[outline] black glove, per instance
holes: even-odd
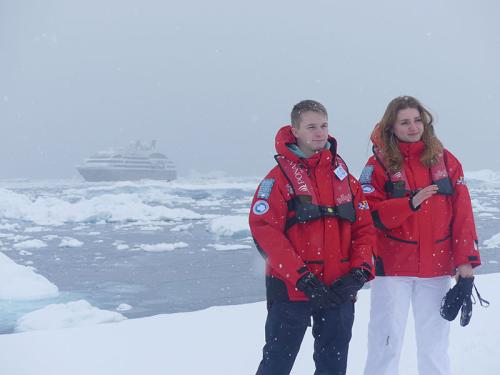
[[[302,291],[309,299],[311,303],[314,310],[320,310],[332,305],[332,304],[329,298],[329,290],[325,284],[320,280],[311,272],[307,272],[297,281],[296,285],[298,290]]]
[[[472,289],[471,287],[471,292],[466,295],[462,305],[461,310],[460,325],[464,327],[468,325],[472,316]]]
[[[459,310],[462,309],[461,318],[461,325],[465,326],[469,323],[472,313],[472,300],[471,300],[474,278],[465,278],[459,277],[458,281],[454,287],[449,290],[443,299],[441,304],[440,313],[443,318],[450,321],[454,320],[458,314]]]
[[[369,275],[367,271],[359,268],[353,268],[349,273],[343,276],[335,281],[330,288],[330,298],[335,304],[339,304],[344,303],[348,301],[354,301],[356,297],[357,292],[361,289],[368,279]]]

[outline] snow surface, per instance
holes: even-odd
[[[264,302],[234,306],[214,307],[197,312],[162,315],[101,325],[73,328],[0,335],[0,359],[2,374],[15,375],[88,375],[185,374],[189,375],[218,374],[254,374],[260,359],[263,342],[266,307]],[[495,299],[500,281],[500,274],[478,275],[476,281],[481,294],[492,302],[488,310],[475,306],[471,323],[463,329],[457,321],[452,322],[450,352],[454,375],[490,375],[498,373],[497,359],[500,355],[500,347],[497,342],[500,335],[498,320],[500,305]],[[361,375],[366,357],[367,329],[369,310],[369,291],[361,290],[356,307],[356,317],[350,349],[348,367],[348,375]],[[415,337],[410,317],[401,360],[402,375],[417,375]],[[312,358],[313,344],[309,328],[292,371],[293,375],[311,374],[315,371]]]
[[[17,320],[15,328],[15,332],[23,332],[37,330],[41,330],[66,328],[93,325],[102,323],[119,322],[127,319],[121,314],[116,312],[103,310],[93,306],[85,300],[80,300],[63,304],[52,304],[26,314]]]
[[[60,294],[57,286],[52,283],[44,277],[35,272],[33,268],[17,264],[8,257],[4,253],[0,252],[0,300],[32,300],[56,297]]]

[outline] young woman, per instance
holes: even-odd
[[[409,96],[401,96],[390,102],[381,120],[376,126],[371,137],[374,155],[368,160],[360,178],[378,233],[376,264],[377,277],[371,282],[371,307],[368,340],[368,356],[364,375],[399,375],[399,361],[410,304],[414,314],[417,345],[419,375],[451,375],[448,353],[449,323],[440,316],[440,303],[450,286],[450,275],[457,274],[464,278],[473,277],[473,267],[480,265],[476,233],[470,198],[460,162],[446,149],[435,135],[432,114],[416,99]]]

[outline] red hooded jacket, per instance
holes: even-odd
[[[373,270],[372,258],[375,241],[375,232],[368,205],[363,195],[360,184],[352,175],[346,175],[342,180],[347,179],[352,195],[355,218],[353,222],[333,216],[324,216],[305,222],[293,222],[296,212],[293,207],[295,193],[291,183],[280,166],[276,166],[268,174],[258,187],[252,203],[249,219],[250,228],[257,247],[266,260],[266,288],[268,302],[289,300],[294,301],[308,300],[306,296],[296,289],[296,282],[306,271],[311,271],[328,285],[355,267],[365,269],[372,274]],[[291,131],[291,126],[285,126],[278,131],[276,138],[276,151],[287,159],[304,167],[320,205],[326,207],[331,207],[335,204],[334,195],[334,179],[341,180],[334,172],[336,157],[336,140],[329,136],[330,147],[308,158],[302,158],[288,147],[297,142]]]
[[[371,209],[375,225],[378,229],[378,241],[376,261],[377,275],[397,276],[433,277],[453,274],[457,266],[470,263],[473,267],[480,265],[480,257],[477,247],[477,238],[470,197],[460,162],[449,151],[445,150],[443,156],[453,190],[452,195],[436,194],[424,202],[414,211],[410,204],[410,193],[403,197],[391,198],[387,190],[390,179],[382,163],[374,155],[369,159],[359,179]],[[399,147],[404,159],[403,165],[410,189],[414,192],[433,183],[430,169],[422,164],[420,158],[425,146],[422,141],[414,143],[400,143]]]

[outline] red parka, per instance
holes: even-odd
[[[369,159],[360,178],[364,192],[370,206],[378,234],[377,255],[376,259],[377,275],[397,276],[433,277],[453,274],[456,267],[465,264],[470,264],[474,267],[480,264],[480,257],[477,247],[477,238],[470,198],[461,164],[447,149],[443,155],[453,191],[452,195],[435,194],[423,203],[415,211],[410,204],[410,194],[397,198],[390,198],[387,188],[390,179],[382,163],[374,155]],[[425,147],[422,141],[414,143],[399,143],[399,148],[404,159],[403,165],[410,189],[414,192],[433,183],[430,169],[422,164],[420,158]]]
[[[372,258],[375,241],[375,233],[368,205],[363,195],[360,184],[352,175],[345,175],[350,186],[355,216],[354,222],[330,216],[318,218],[307,222],[290,224],[296,213],[293,208],[293,200],[295,193],[284,171],[277,165],[268,174],[258,187],[252,203],[249,219],[250,228],[257,247],[266,260],[266,288],[268,302],[289,300],[294,301],[308,300],[306,296],[296,289],[296,282],[306,271],[311,271],[328,285],[355,267],[365,269],[372,274],[373,270]],[[330,147],[308,158],[302,158],[288,147],[297,142],[291,131],[291,126],[286,126],[280,129],[276,137],[276,151],[287,159],[303,166],[310,180],[320,205],[330,207],[334,205],[334,194],[333,179],[340,179],[334,172],[336,156],[336,140],[329,137]]]

